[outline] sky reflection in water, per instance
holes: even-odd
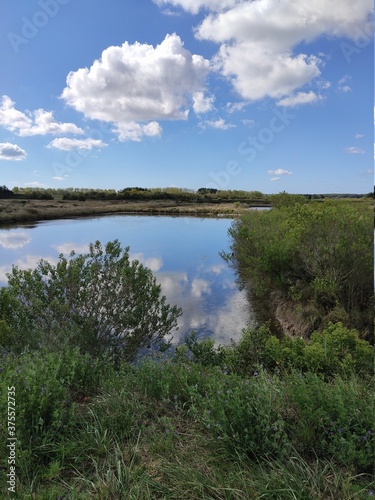
[[[237,340],[246,324],[254,324],[254,319],[244,291],[239,291],[235,283],[234,273],[219,255],[220,250],[229,250],[229,241],[227,231],[231,223],[230,219],[177,218],[157,216],[131,216],[125,215],[93,218],[42,222],[35,225],[16,226],[6,229],[0,229],[0,286],[6,285],[6,274],[14,263],[22,269],[33,268],[41,258],[56,264],[60,252],[67,256],[73,248],[77,253],[87,252],[89,243],[100,239],[102,244],[115,239],[119,240],[123,246],[130,246],[130,256],[137,259],[152,270],[162,287],[162,292],[166,295],[168,303],[177,305],[182,308],[183,314],[179,319],[179,330],[173,333],[173,343],[179,343],[193,330],[197,332],[199,338],[210,336],[217,342],[223,344],[229,343],[231,339]]]

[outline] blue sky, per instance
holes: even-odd
[[[274,193],[284,190],[294,193],[368,193],[373,187],[373,3],[369,0],[310,0],[253,0],[113,0],[106,2],[95,0],[3,0],[0,22],[0,50],[2,65],[0,90],[0,185],[15,186],[112,188],[121,189],[127,186],[242,189]]]

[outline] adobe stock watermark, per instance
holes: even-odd
[[[372,20],[365,24],[364,29],[357,28],[355,35],[350,43],[346,41],[341,42],[340,45],[341,50],[348,64],[351,62],[354,55],[357,55],[373,41],[374,35],[374,21]]]
[[[67,152],[64,162],[53,161],[52,167],[55,177],[60,177],[61,179],[75,171],[84,161],[88,156],[93,153],[93,149],[87,148],[85,149],[71,150]],[[102,122],[100,128],[90,129],[89,133],[90,139],[102,141],[105,133],[111,132],[111,123]]]
[[[15,53],[18,54],[21,48],[25,45],[29,43],[32,39],[36,37],[40,30],[44,28],[49,22],[53,18],[59,13],[61,7],[67,4],[72,0],[39,0],[38,3],[40,10],[38,10],[29,18],[24,15],[21,19],[22,25],[20,33],[9,32],[7,37]]]
[[[250,162],[254,161],[261,152],[265,150],[268,145],[273,142],[274,138],[285,130],[290,123],[296,118],[296,115],[291,113],[285,108],[281,110],[274,108],[272,116],[267,127],[260,129],[256,136],[252,135],[238,145],[237,150],[238,155],[245,157],[245,161]],[[231,160],[227,164],[224,170],[208,173],[212,181],[205,188],[223,189],[227,188],[230,184],[232,178],[239,175],[243,170],[239,162],[235,160]]]

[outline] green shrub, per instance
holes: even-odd
[[[69,350],[59,354],[52,352],[41,351],[37,352],[26,352],[18,357],[12,354],[4,355],[1,361],[2,379],[5,387],[14,387],[15,391],[17,452],[18,465],[22,464],[22,457],[29,457],[26,461],[30,460],[30,465],[46,464],[53,458],[48,450],[51,443],[56,442],[69,432],[74,425],[78,404],[97,391],[100,384],[100,379],[103,374],[103,364],[94,360],[88,355],[82,355],[76,350]],[[4,389],[1,394],[0,405],[0,411],[4,416],[7,411],[7,394]],[[5,447],[6,439],[3,435],[2,444],[3,450],[2,456],[6,458]]]
[[[6,323],[1,329],[1,339],[5,348],[18,352],[27,346],[34,349],[44,346],[52,350],[62,349],[69,345],[79,347],[82,352],[87,352],[95,356],[112,355],[115,360],[123,359],[130,361],[135,358],[140,349],[149,346],[165,347],[164,337],[177,325],[177,319],[181,312],[179,308],[167,305],[165,296],[161,296],[161,287],[157,284],[151,271],[136,260],[130,261],[129,248],[121,249],[119,241],[110,242],[103,248],[99,241],[90,245],[90,250],[88,254],[76,256],[72,251],[70,261],[61,255],[56,266],[41,260],[35,270],[20,270],[14,266],[8,277],[8,287],[1,289],[0,300],[1,317]]]
[[[290,375],[285,381],[285,395],[289,415],[288,432],[297,450],[301,453],[313,454],[321,458],[327,458],[339,461],[342,465],[360,471],[371,472],[374,458],[374,436],[373,419],[374,395],[371,386],[364,385],[357,377],[353,377],[349,380],[339,377],[328,383],[315,374],[309,373],[302,376],[298,374]]]
[[[351,204],[340,201],[326,201],[322,203],[305,203],[297,197],[284,193],[275,197],[280,198],[275,208],[269,211],[258,211],[250,212],[233,222],[228,234],[232,239],[231,252],[222,256],[234,265],[242,282],[250,285],[251,292],[260,297],[269,297],[276,296],[287,301],[293,301],[293,307],[301,306],[302,311],[308,308],[315,311],[315,317],[310,332],[320,324],[325,325],[331,320],[339,320],[345,322],[345,326],[357,328],[361,335],[369,339],[373,338],[373,271],[373,215],[368,204]]]
[[[288,372],[296,370],[307,372],[318,373],[328,378],[339,374],[343,377],[350,377],[353,373],[368,377],[373,376],[374,366],[374,349],[367,341],[360,339],[357,330],[345,328],[341,323],[329,323],[323,332],[314,332],[309,343],[300,338],[291,338],[287,336],[280,338],[273,336],[268,326],[264,325],[256,329],[250,328],[244,331],[240,340],[228,347],[214,347],[214,343],[209,341],[197,342],[187,342],[196,362],[209,366],[226,366],[229,371],[247,377],[252,375],[262,368],[272,373],[277,372]]]

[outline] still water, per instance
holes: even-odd
[[[234,272],[219,255],[220,250],[229,250],[230,242],[227,233],[231,223],[230,219],[116,215],[92,218],[51,221],[0,228],[0,286],[5,286],[7,282],[6,276],[13,264],[22,269],[33,268],[42,257],[52,263],[56,263],[61,252],[67,257],[72,249],[77,253],[87,252],[89,243],[98,240],[103,244],[117,238],[124,247],[129,245],[131,258],[136,259],[152,270],[169,304],[180,306],[184,312],[179,319],[179,329],[173,332],[173,343],[180,344],[186,336],[194,330],[199,338],[210,337],[220,344],[228,344],[231,339],[238,340],[244,327],[255,322],[254,316],[244,291],[240,291],[236,285]]]

